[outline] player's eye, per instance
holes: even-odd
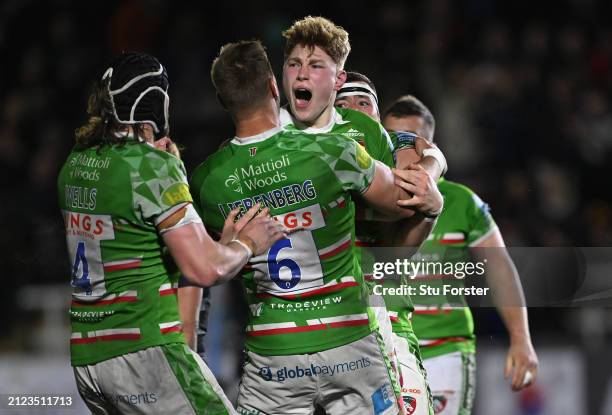
[[[345,108],[348,106],[346,102],[344,101],[337,101],[335,105],[336,107]]]
[[[362,107],[368,107],[370,106],[370,102],[365,100],[363,100],[358,102],[358,105]]]

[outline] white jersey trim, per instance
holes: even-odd
[[[498,230],[498,226],[497,225],[493,227],[483,235],[468,245],[470,247],[478,247],[479,244],[490,236],[497,230]]]
[[[281,108],[280,113],[281,125],[284,127],[288,125],[293,124],[297,128],[303,132],[307,134],[313,134],[330,133],[335,125],[340,125],[348,123],[349,121],[343,119],[341,114],[334,107],[333,113],[328,124],[322,127],[318,128],[313,127],[303,128],[304,126],[290,114],[288,110],[284,108]]]
[[[235,136],[231,141],[232,144],[241,145],[248,145],[257,143],[262,142],[275,135],[283,129],[280,127],[275,127],[256,135],[245,137],[239,137]]]

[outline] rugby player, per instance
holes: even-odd
[[[258,256],[286,234],[264,211],[255,218],[258,206],[250,210],[242,221],[239,233],[232,222],[226,223],[225,244],[212,242],[193,207],[182,161],[169,153],[156,149],[151,143],[168,133],[168,77],[165,69],[156,58],[142,53],[124,53],[117,57],[96,84],[89,98],[87,123],[76,131],[76,144],[62,168],[58,180],[59,203],[64,216],[67,244],[72,269],[71,340],[71,360],[79,393],[94,414],[179,414],[226,414],[235,413],[210,371],[197,355],[186,347],[180,324],[176,293],[176,278],[169,265],[171,258],[186,277],[203,286],[226,281],[236,274],[253,255]]]
[[[426,373],[423,367],[417,337],[413,330],[411,319],[414,308],[410,296],[401,297],[388,295],[383,295],[384,302],[391,322],[392,335],[391,340],[396,353],[402,380],[401,392],[405,405],[416,413],[426,413],[434,410],[431,406],[431,397],[429,393]],[[376,121],[380,121],[378,105],[378,98],[375,86],[366,76],[355,72],[347,72],[347,81],[338,92],[335,103],[338,108],[352,109],[366,114]],[[406,132],[391,132],[390,136],[395,148],[400,147],[401,142],[414,139],[414,134]],[[386,280],[381,281],[383,285],[393,287],[405,282],[404,278],[390,281]],[[389,238],[384,235],[390,232],[389,227],[383,227],[381,239],[383,245],[389,244]],[[364,260],[364,265],[371,271],[369,263]],[[400,158],[398,164],[406,161]],[[421,243],[411,246],[418,247]]]
[[[400,192],[390,168],[372,159],[364,148],[353,140],[338,134],[306,134],[298,130],[284,130],[279,125],[279,90],[263,46],[256,40],[225,45],[213,64],[211,76],[221,102],[231,115],[235,125],[236,137],[197,168],[192,177],[193,198],[209,228],[220,229],[229,210],[239,207],[244,211],[259,202],[268,207],[275,218],[287,227],[301,230],[278,242],[264,255],[252,259],[244,274],[244,282],[250,311],[247,329],[247,358],[239,391],[238,410],[244,414],[311,414],[315,404],[320,404],[330,414],[396,414],[403,410],[398,385],[388,360],[374,314],[367,302],[367,292],[354,247],[355,230],[354,197],[359,197],[388,216],[399,218],[414,216],[414,209],[400,206],[397,201],[408,194]],[[438,205],[423,204],[422,210],[434,212],[441,210],[441,199],[432,198]]]
[[[281,120],[285,128],[298,130],[310,134],[329,133],[342,134],[363,144],[373,158],[392,166],[395,162],[408,170],[395,172],[405,180],[409,191],[413,194],[412,203],[423,203],[423,199],[433,194],[430,187],[435,187],[435,182],[446,168],[446,162],[437,148],[428,145],[423,152],[424,158],[420,161],[415,149],[415,142],[427,143],[412,134],[404,134],[394,147],[388,135],[379,122],[357,111],[333,107],[337,91],[344,86],[346,79],[345,63],[350,51],[350,45],[347,32],[326,18],[310,16],[296,22],[282,34],[286,39],[283,73],[283,88],[288,101],[287,110],[281,112]],[[430,409],[424,372],[419,365],[418,345],[408,318],[409,311],[404,307],[399,315],[392,315],[397,331],[402,333],[402,338],[408,342],[411,356],[410,376],[401,379],[410,387],[405,387],[404,402],[417,415],[429,413]],[[428,236],[439,212],[423,212],[417,217],[411,218],[406,226],[414,228],[410,238],[400,238],[394,235],[396,227],[389,227],[379,222],[360,221],[356,230],[360,246],[376,245],[383,238],[405,246],[418,247]],[[383,330],[389,321],[385,307],[381,303],[375,308]],[[390,327],[383,331],[389,355],[393,356],[393,339]],[[368,264],[368,253],[364,252],[363,264]],[[373,215],[367,214],[369,220]]]
[[[449,260],[452,254],[454,261],[469,261],[487,259],[487,276],[492,287],[505,295],[504,306],[500,304],[498,308],[510,336],[510,343],[504,375],[509,378],[512,390],[519,390],[533,383],[537,374],[537,358],[531,342],[521,286],[513,263],[506,251],[504,241],[486,205],[467,187],[441,178],[438,185],[445,199],[445,207],[432,233],[432,237],[423,245],[420,256],[434,255],[441,261]],[[430,298],[419,296],[413,320],[414,330],[421,342],[421,350],[434,400],[435,414],[451,415],[471,413],[475,387],[475,341],[472,316],[464,298],[454,298],[455,302],[451,304],[445,296]],[[435,119],[427,107],[415,97],[407,95],[396,100],[385,113],[383,123],[390,132],[412,131],[432,142],[435,128]],[[357,73],[349,73],[347,83],[353,85],[352,90],[339,91],[336,105],[359,110],[378,120],[380,116],[374,84],[364,75]]]

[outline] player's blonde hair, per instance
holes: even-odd
[[[77,147],[84,148],[101,143],[110,131],[109,122],[111,127],[116,127],[116,123],[112,117],[112,105],[108,91],[107,85],[105,81],[98,81],[94,87],[88,99],[87,114],[89,115],[87,122],[75,130],[75,135]]]
[[[301,45],[312,47],[318,46],[328,54],[341,69],[343,68],[349,53],[351,49],[350,45],[348,32],[328,19],[321,17],[308,16],[303,19],[295,22],[289,29],[285,30],[282,34],[286,41],[284,52],[285,60],[288,57],[296,46]]]

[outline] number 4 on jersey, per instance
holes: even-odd
[[[91,282],[89,278],[89,267],[85,253],[85,244],[82,240],[77,243],[73,267],[72,270],[72,280],[71,285],[76,288],[79,288],[86,291],[87,295],[91,294]],[[78,276],[79,268],[81,271],[81,277]]]
[[[71,263],[71,284],[74,289],[73,295],[78,299],[84,300],[102,296],[106,292],[104,280],[105,277],[101,249],[101,240],[111,240],[115,238],[111,215],[98,215],[67,211],[64,212],[69,257],[73,259]]]

